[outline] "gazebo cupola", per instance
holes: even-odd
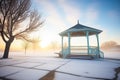
[[[71,37],[84,37],[82,36],[86,37],[87,41],[87,46],[86,44],[87,51],[87,55],[90,55],[94,57],[103,57],[103,55],[101,55],[99,43],[99,35],[97,35],[103,31],[101,30],[100,30],[93,28],[80,24],[79,25],[79,20],[78,23],[74,26],[64,31],[59,34],[61,36],[62,40],[61,42],[62,44],[61,43],[62,47],[61,54],[63,58],[65,58],[75,53],[71,53],[71,51],[73,48],[71,45]],[[89,36],[91,36],[92,35],[96,35],[97,42],[97,46],[93,48],[89,45]],[[66,48],[63,47],[63,41],[64,43],[63,39],[64,37],[68,37],[68,47]],[[80,49],[79,47],[78,49]]]

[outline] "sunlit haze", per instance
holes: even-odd
[[[53,42],[58,42],[58,44],[61,44],[61,38],[59,35],[59,33],[77,24],[78,19],[79,21],[79,23],[84,25],[102,30],[104,31],[99,35],[100,39],[100,44],[101,44],[106,41],[111,41],[109,40],[116,41],[119,45],[120,43],[120,35],[119,37],[120,31],[120,0],[32,0],[32,8],[35,9],[33,8],[37,9],[42,16],[42,19],[45,21],[43,25],[40,30],[33,34],[33,36],[39,38],[40,40],[39,46],[43,47],[42,48],[46,47]],[[86,38],[82,38],[78,37],[77,39],[73,38],[71,43],[74,44],[86,44]],[[90,40],[92,45],[96,45],[96,37],[92,36]],[[17,44],[18,46],[18,43]]]
[[[119,24],[120,18],[120,1],[118,0],[105,0],[107,1],[101,0],[65,0],[34,0],[33,3],[34,3],[33,7],[38,9],[40,13],[41,13],[45,20],[44,26],[45,27],[41,28],[41,38],[43,43],[41,44],[45,44],[45,45],[52,41],[61,41],[61,39],[59,35],[59,33],[77,24],[77,20],[79,20],[80,24],[81,24],[95,28],[103,30],[103,31],[100,35],[100,43],[111,40],[115,41],[119,43],[120,41],[120,36],[119,38],[120,30],[119,32],[120,26],[120,22]],[[87,41],[83,42],[86,43],[86,42]]]

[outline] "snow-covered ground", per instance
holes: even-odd
[[[6,79],[24,80],[36,80],[40,79],[44,77],[49,73],[54,70],[54,74],[51,75],[52,79],[49,80],[95,80],[112,79],[116,77],[115,74],[116,74],[115,69],[116,68],[120,67],[120,60],[101,59],[94,60],[90,60],[72,59],[67,59],[57,58],[58,55],[54,54],[54,52],[30,52],[26,54],[23,53],[25,52],[10,52],[9,59],[0,59],[0,80],[3,79],[3,80]],[[108,58],[120,59],[120,54],[118,53],[115,54],[111,53],[105,53],[105,57]],[[118,80],[120,80],[120,73],[118,73]],[[2,53],[1,52],[0,57],[2,57]]]
[[[116,76],[114,76],[115,73],[114,68],[120,67],[120,62],[115,62],[115,63],[105,60],[72,60],[72,61],[68,63],[68,64],[61,67],[56,71],[59,71],[72,74],[79,75],[84,77],[85,76],[86,77],[99,78],[103,79],[101,78],[106,79],[112,79]]]
[[[58,57],[58,55],[54,53],[59,52],[57,51],[39,51],[37,52],[33,51],[29,51],[25,54],[24,52],[10,52],[9,55],[10,58],[15,57],[13,58],[20,56],[24,57],[31,56],[35,56],[33,57],[37,56],[50,57]],[[120,59],[120,52],[112,52],[108,51],[110,52],[106,51],[107,52],[103,51],[104,53],[104,57],[107,58],[116,59]],[[4,52],[0,52],[0,57],[2,57],[3,53]]]
[[[31,56],[39,56],[50,57],[52,57],[50,56],[55,57],[59,55],[55,54],[55,53],[60,51],[56,51],[50,50],[52,51],[35,51],[37,52],[33,51],[28,51],[27,50],[26,55],[24,51],[14,51],[9,53],[9,56],[10,58],[15,57],[13,58],[20,56],[24,57]],[[107,51],[103,51],[104,53],[104,57],[107,58],[120,59],[120,52]],[[4,56],[3,55],[3,52],[0,51],[0,57]]]
[[[105,52],[104,53],[105,58],[109,58],[116,59],[120,59],[120,52],[107,52],[109,51]]]
[[[55,51],[35,51],[37,52],[33,51],[27,51],[26,53],[21,51],[12,51],[14,52],[9,52],[9,56],[10,58],[15,57],[16,57],[20,56],[18,57],[23,56],[21,57],[34,56],[34,57],[37,56],[43,56],[48,57],[53,56],[57,56],[57,54],[55,54]],[[4,52],[0,52],[0,57],[2,57],[3,53]]]

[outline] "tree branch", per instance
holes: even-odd
[[[30,8],[31,4],[30,0],[0,0],[0,11],[1,19],[0,17],[1,23],[3,26],[1,28],[1,33],[0,31],[3,40],[6,42],[13,37],[17,37],[19,36],[24,38],[25,40],[28,35],[30,33],[34,31],[43,24],[43,21],[40,20],[41,18],[39,14],[35,10],[33,11],[32,12]],[[27,25],[21,25],[21,23],[24,23],[27,19],[28,23],[25,24]]]

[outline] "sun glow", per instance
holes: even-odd
[[[42,48],[44,48],[48,47],[51,42],[51,39],[47,38],[43,38],[40,44],[41,49]]]
[[[48,44],[44,42],[42,42],[39,44],[41,48],[44,48],[48,46]]]
[[[41,36],[41,41],[39,45],[40,45],[41,48],[45,48],[49,46],[51,43],[51,42],[56,40],[57,39],[55,35],[48,31],[45,31],[40,34],[41,35],[40,38]]]

